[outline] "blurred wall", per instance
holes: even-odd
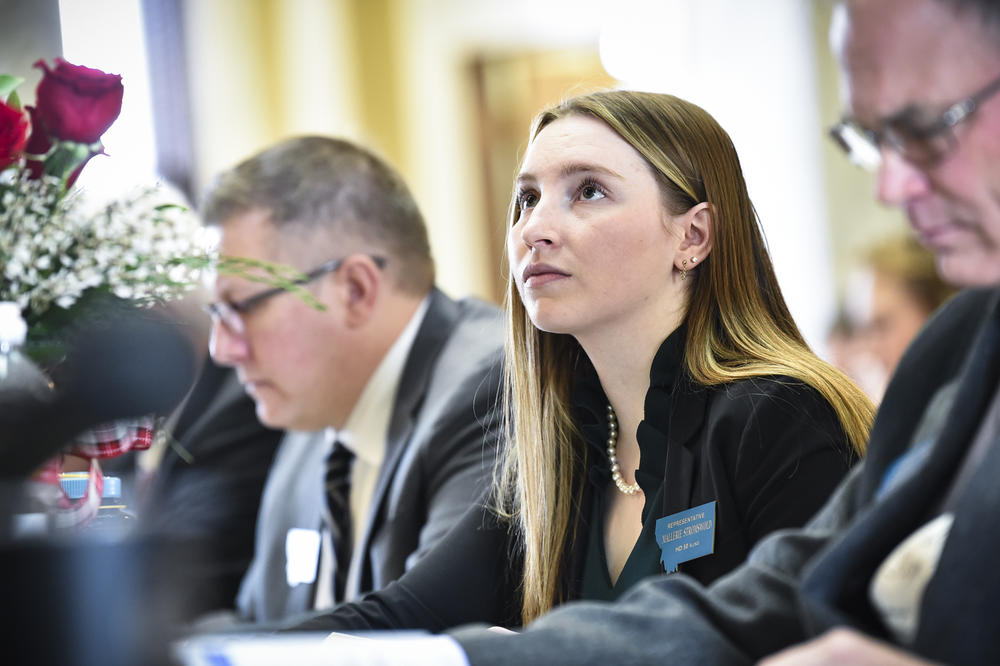
[[[314,132],[335,134],[356,139],[362,138],[358,120],[357,75],[352,67],[355,51],[352,0],[185,0],[183,13],[193,120],[193,131],[196,156],[195,190],[201,190],[214,174],[288,134]]]
[[[58,0],[1,0],[0,7],[0,72],[25,78],[25,83],[17,90],[23,102],[30,103],[34,98],[34,90],[41,76],[41,70],[32,67],[33,63],[42,58],[49,60],[62,54]]]

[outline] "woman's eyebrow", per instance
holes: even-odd
[[[566,177],[581,173],[600,173],[614,178],[623,179],[620,174],[610,169],[600,165],[584,162],[575,162],[564,164],[560,170],[560,177]],[[529,172],[523,172],[517,176],[517,183],[528,182],[533,182],[537,181],[537,177],[533,174]]]

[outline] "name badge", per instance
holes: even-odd
[[[292,528],[287,532],[285,545],[286,563],[286,577],[288,585],[293,587],[301,583],[311,584],[316,580],[317,565],[320,552],[320,542],[321,536],[319,531],[299,528]]]
[[[661,551],[661,563],[666,573],[674,573],[680,563],[714,553],[715,515],[716,500],[706,503],[656,520],[655,531],[656,539]]]

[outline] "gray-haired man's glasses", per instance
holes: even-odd
[[[845,152],[852,162],[873,172],[881,165],[881,147],[887,146],[896,152],[908,162],[920,168],[934,167],[958,145],[952,128],[971,116],[983,102],[1000,91],[999,77],[976,93],[951,105],[939,116],[929,121],[920,119],[921,111],[911,106],[892,116],[881,121],[875,129],[866,128],[852,118],[843,119],[829,130],[830,135]]]
[[[237,301],[219,301],[209,304],[204,308],[214,322],[221,322],[232,332],[242,335],[245,331],[243,316],[273,297],[289,291],[282,287],[275,287]],[[328,261],[305,273],[302,277],[292,283],[296,285],[304,285],[328,273],[334,272],[339,269],[345,259],[342,258]],[[383,269],[388,261],[379,255],[370,257],[379,269]]]

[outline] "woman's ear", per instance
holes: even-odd
[[[701,202],[691,208],[677,219],[683,234],[678,250],[676,262],[679,269],[683,267],[680,262],[687,261],[687,268],[704,261],[712,250],[714,238],[714,224],[715,210],[711,203]]]
[[[348,327],[361,327],[371,319],[375,311],[377,300],[382,284],[383,274],[370,256],[362,254],[357,254],[346,257],[338,271],[338,283],[344,311],[344,320]]]

